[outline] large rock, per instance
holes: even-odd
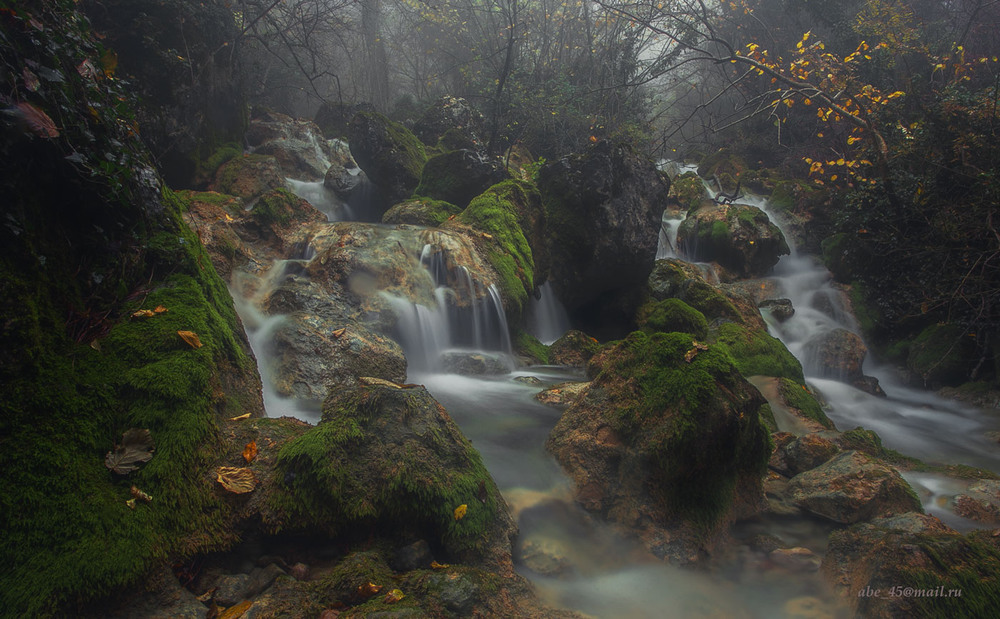
[[[209,187],[213,191],[240,197],[252,202],[269,191],[285,187],[285,181],[277,159],[271,156],[256,154],[250,154],[243,156],[235,157],[224,164],[216,171],[215,180]]]
[[[980,480],[971,484],[966,491],[955,497],[955,512],[963,517],[992,526],[1000,525],[1000,480]]]
[[[446,95],[427,108],[415,124],[413,130],[417,137],[427,146],[435,146],[441,141],[446,148],[473,148],[481,142],[483,120],[482,115],[461,98]]]
[[[540,171],[538,183],[546,208],[552,283],[557,295],[571,314],[586,318],[590,314],[595,322],[601,316],[618,315],[624,323],[631,319],[641,299],[634,291],[643,289],[656,255],[662,214],[667,202],[669,181],[659,173],[654,165],[624,146],[614,146],[602,140],[584,153],[546,164]]]
[[[428,159],[423,169],[419,185],[414,190],[415,194],[452,203],[462,208],[466,207],[472,199],[492,186],[504,180],[509,176],[499,162],[472,150],[461,149],[446,152]]]
[[[441,561],[461,561],[509,568],[514,525],[502,496],[475,450],[438,402],[422,387],[398,388],[384,384],[331,392],[323,405],[323,420],[306,434],[287,443],[277,455],[275,485],[269,489],[265,519],[282,528],[322,530],[334,535],[376,528],[387,536],[401,540],[424,539],[440,551]]]
[[[844,382],[875,395],[884,395],[875,378],[864,376],[862,368],[867,353],[867,347],[860,336],[843,328],[837,328],[813,338],[804,346],[805,370],[811,375],[835,379]]]
[[[992,532],[982,531],[963,536],[950,529],[935,517],[912,513],[876,520],[832,533],[821,572],[850,605],[854,616],[879,619],[919,617],[992,617],[1000,602],[1000,548]]]
[[[678,333],[648,335],[637,331],[592,359],[588,371],[594,377],[588,390],[564,412],[545,445],[573,480],[577,501],[587,510],[639,534],[652,553],[683,563],[697,561],[699,554],[714,543],[712,532],[732,518],[756,513],[764,502],[761,481],[770,452],[769,437],[758,413],[764,402],[758,391],[743,379],[725,351],[713,346],[703,349],[696,348],[690,336]],[[716,457],[720,453],[731,454],[725,458]]]
[[[314,182],[323,180],[330,166],[335,163],[345,165],[350,163],[350,156],[342,142],[326,139],[316,125],[310,121],[295,119],[285,115],[273,112],[267,112],[257,117],[253,118],[246,134],[246,140],[254,153],[275,156],[283,175],[297,180]]]
[[[318,109],[313,120],[327,139],[347,139],[349,122],[358,112],[373,112],[375,107],[368,103],[360,103],[352,104],[340,102],[323,102]]]
[[[795,476],[788,485],[788,493],[792,501],[800,507],[817,515],[839,523],[853,523],[910,511],[922,512],[921,504],[918,497],[896,470],[858,451],[845,451],[837,455],[820,466]]]
[[[584,368],[600,347],[597,340],[579,330],[570,330],[549,346],[549,359],[552,364]]]
[[[681,252],[693,260],[708,262],[715,261],[724,267],[745,277],[763,276],[777,263],[781,255],[789,254],[790,250],[781,232],[758,207],[734,204],[727,206],[704,206],[687,218],[678,229],[678,246]]]
[[[461,213],[462,209],[449,202],[420,197],[415,198],[398,203],[383,214],[382,222],[389,224],[410,224],[424,226],[440,226],[450,219]]]
[[[427,158],[422,143],[404,126],[374,112],[360,112],[352,120],[349,127],[350,152],[359,166],[380,190],[386,207],[410,197],[420,181],[421,174]]]

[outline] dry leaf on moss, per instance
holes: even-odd
[[[203,344],[200,341],[199,337],[194,332],[188,331],[178,331],[177,334],[188,344],[192,347],[196,349],[202,347]]]
[[[151,317],[155,315],[152,310],[145,309],[141,309],[132,313],[131,316],[134,318],[146,318]]]
[[[138,499],[148,503],[152,502],[152,497],[134,485],[130,489],[131,495],[135,498],[133,499]]]
[[[250,600],[245,600],[227,609],[220,612],[216,617],[216,619],[237,619],[242,616],[250,609],[254,602]]]
[[[245,460],[248,464],[254,460],[258,453],[258,449],[255,441],[252,441],[246,445],[242,453]]]
[[[394,603],[399,601],[403,599],[405,595],[399,588],[393,589],[386,594],[384,600],[385,603]]]
[[[219,467],[217,471],[217,481],[228,491],[237,494],[241,494],[253,491],[256,486],[256,479],[251,469],[238,467]]]
[[[139,464],[150,460],[155,447],[149,430],[133,428],[122,434],[122,441],[114,450],[107,453],[105,460],[105,466],[117,474],[124,475],[136,470]]]
[[[250,413],[247,413],[233,417],[230,418],[231,421],[242,420],[250,418],[251,414]]]
[[[467,504],[463,504],[454,509],[454,518],[456,521],[462,519],[466,515],[467,509]]]

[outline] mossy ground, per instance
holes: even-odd
[[[144,261],[151,274],[146,285],[121,304],[107,334],[85,343],[67,337],[59,292],[65,284],[38,273],[31,295],[24,297],[31,307],[33,361],[7,385],[8,395],[3,399],[0,501],[3,531],[2,554],[7,568],[0,582],[3,609],[21,616],[43,616],[134,581],[156,560],[224,547],[232,541],[229,508],[217,497],[207,472],[219,444],[217,419],[253,410],[253,393],[225,393],[223,374],[253,373],[253,363],[234,336],[238,323],[227,289],[213,269],[196,236],[181,222],[177,202],[166,192],[164,221],[150,241]],[[152,459],[126,478],[118,476],[104,467],[104,458],[128,427],[150,429],[156,448]],[[152,503],[126,507],[132,484],[154,497]],[[196,332],[204,346],[194,349],[176,333],[181,330]],[[168,311],[145,318],[128,318],[133,311],[164,306]]]
[[[822,407],[808,388],[792,379],[785,377],[779,379],[778,384],[779,393],[786,405],[797,410],[802,415],[821,424],[825,429],[834,429],[834,424],[825,414]]]
[[[699,339],[705,339],[708,334],[708,322],[702,313],[679,299],[672,298],[649,303],[640,308],[636,321],[639,327],[648,332],[679,332],[688,333]]]
[[[725,346],[732,355],[736,365],[745,376],[759,375],[787,378],[804,385],[804,377],[801,365],[780,341],[763,331],[750,329],[735,323],[723,323],[717,330],[714,336],[716,342]]]

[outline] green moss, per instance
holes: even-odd
[[[270,524],[276,528],[298,528],[315,527],[332,535],[348,536],[375,528],[389,535],[420,537],[443,547],[452,557],[482,551],[500,509],[499,494],[477,453],[424,388],[403,390],[375,385],[340,393],[325,402],[323,421],[303,435],[284,444],[276,459],[276,473],[283,481],[268,500],[276,517]],[[467,504],[467,514],[456,520],[454,509]]]
[[[423,197],[416,197],[391,207],[383,216],[383,223],[408,223],[416,225],[439,226],[452,217],[461,213],[462,209],[449,202]]]
[[[295,218],[296,207],[300,199],[285,188],[280,188],[268,192],[262,196],[253,207],[250,212],[258,221],[266,225],[286,226]]]
[[[851,302],[852,309],[863,334],[871,334],[876,332],[881,321],[881,317],[878,311],[873,305],[868,302],[868,295],[866,289],[862,283],[858,281],[852,281],[847,293]]]
[[[916,459],[905,456],[896,451],[885,448],[878,434],[871,430],[867,430],[862,427],[858,427],[852,430],[845,432],[839,437],[838,442],[844,450],[851,449],[863,452],[873,457],[897,466],[903,467],[907,469],[918,468],[924,468],[923,463]]]
[[[650,451],[654,463],[657,492],[662,492],[666,502],[665,508],[709,527],[726,513],[732,501],[734,489],[739,476],[763,474],[770,451],[769,435],[758,412],[762,403],[759,394],[743,380],[725,346],[711,346],[703,350],[695,349],[690,335],[679,333],[658,333],[651,335],[635,332],[603,353],[593,368],[599,371],[594,384],[605,383],[631,385],[616,398],[617,429],[630,445],[634,443]],[[719,453],[731,454],[726,458],[718,458]]]
[[[178,201],[166,191],[160,231],[144,257],[153,279],[145,279],[146,291],[119,306],[119,317],[91,347],[68,338],[59,293],[66,283],[41,277],[31,298],[35,320],[46,328],[38,332],[30,370],[10,381],[2,403],[0,465],[4,477],[0,489],[0,525],[5,532],[0,547],[6,568],[0,581],[1,607],[25,616],[53,615],[65,604],[97,596],[137,580],[155,560],[224,548],[232,541],[230,508],[216,497],[208,472],[219,446],[217,419],[242,413],[243,396],[220,398],[223,375],[253,372],[253,365],[233,336],[238,324],[229,294],[195,236],[180,220]],[[117,476],[104,467],[104,456],[130,427],[149,428],[156,446],[153,458],[128,477]],[[126,505],[133,484],[154,497],[152,502],[129,509]],[[127,318],[134,310],[164,305],[168,311],[148,318]],[[179,329],[196,332],[204,346],[194,349],[178,336]]]
[[[693,308],[699,311],[709,319],[720,319],[740,320],[741,316],[734,304],[722,293],[717,289],[703,280],[691,278],[684,281],[678,288],[677,296]]]
[[[427,156],[424,145],[411,131],[401,124],[375,112],[359,112],[351,123],[359,120],[371,127],[384,127],[388,142],[391,146],[390,151],[394,151],[394,157],[398,154],[402,155],[399,159],[408,175],[415,180],[419,180],[424,166],[427,160]]]
[[[804,385],[789,378],[785,377],[779,379],[778,384],[779,393],[786,405],[797,410],[802,415],[821,424],[825,429],[835,429],[833,422],[826,416],[820,404],[812,393]]]
[[[209,183],[213,180],[218,169],[224,164],[233,159],[242,155],[243,153],[241,146],[236,143],[228,143],[220,146],[210,155],[205,159],[197,161],[196,166],[195,181],[200,184],[205,184]]]
[[[677,200],[682,210],[686,211],[689,213],[700,207],[706,196],[705,186],[700,177],[695,172],[687,172],[676,177],[671,183],[670,192]]]
[[[515,350],[518,354],[526,356],[533,360],[536,364],[543,365],[549,364],[549,347],[541,343],[537,338],[523,330],[519,330],[514,341]]]
[[[725,243],[730,236],[730,230],[727,222],[723,220],[718,220],[713,222],[711,228],[699,227],[699,236],[707,236],[712,243],[717,244]]]
[[[908,368],[923,378],[927,383],[937,385],[944,384],[952,386],[958,385],[968,380],[976,362],[974,340],[962,326],[952,323],[928,325],[913,341],[906,360]]]
[[[459,215],[458,220],[492,236],[492,249],[487,251],[487,258],[500,278],[501,292],[505,300],[513,304],[518,315],[527,301],[528,296],[534,288],[535,266],[532,251],[522,227],[525,217],[518,205],[526,205],[537,199],[537,191],[531,184],[518,180],[508,180],[494,186],[472,200],[467,208]]]
[[[771,407],[768,403],[760,407],[759,414],[762,420],[769,432],[773,433],[778,431],[778,427]]]
[[[240,157],[235,157],[225,162],[217,169],[218,174],[215,184],[227,191],[240,184],[241,177],[246,174],[245,170],[249,169],[251,170],[260,169],[266,167],[270,161],[274,160],[274,156],[255,154],[251,153]]]
[[[734,358],[737,366],[744,376],[758,375],[788,378],[800,384],[805,383],[801,365],[780,341],[761,330],[753,330],[735,323],[723,323],[716,331],[715,338],[718,343],[724,345]]]
[[[708,322],[703,314],[686,303],[675,297],[661,301],[648,303],[639,310],[637,318],[637,325],[647,332],[677,332],[688,333],[699,339],[705,339],[708,334]]]
[[[930,559],[929,564],[914,566],[905,562],[900,567],[901,582],[916,590],[934,591],[941,587],[947,592],[959,592],[961,597],[914,596],[907,599],[907,616],[921,618],[951,617],[972,618],[993,617],[1000,606],[1000,553],[990,531],[977,531],[965,536],[956,534],[918,535],[915,543]]]

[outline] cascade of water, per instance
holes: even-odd
[[[528,331],[541,342],[548,345],[554,342],[571,328],[568,314],[556,296],[550,282],[546,282],[539,287],[539,295],[537,299],[533,297],[529,299],[527,312]]]
[[[307,201],[320,211],[324,213],[331,222],[353,219],[353,214],[347,204],[340,200],[333,192],[326,188],[323,181],[309,182],[286,178],[288,189],[297,196]]]
[[[460,277],[464,283],[469,296],[469,305],[472,316],[473,345],[477,350],[483,346],[482,331],[482,321],[480,309],[480,304],[477,299],[477,290],[476,285],[468,269],[464,265],[459,267]]]
[[[674,258],[678,258],[677,243],[678,231],[681,224],[687,218],[687,213],[682,213],[680,218],[670,216],[666,211],[662,218],[657,250],[656,259]]]
[[[509,330],[499,290],[495,284],[491,284],[488,289],[491,308],[496,319],[496,328],[491,331],[497,335],[499,339],[499,349],[508,355],[512,354],[512,346],[509,334]],[[484,333],[487,337],[490,333]]]

